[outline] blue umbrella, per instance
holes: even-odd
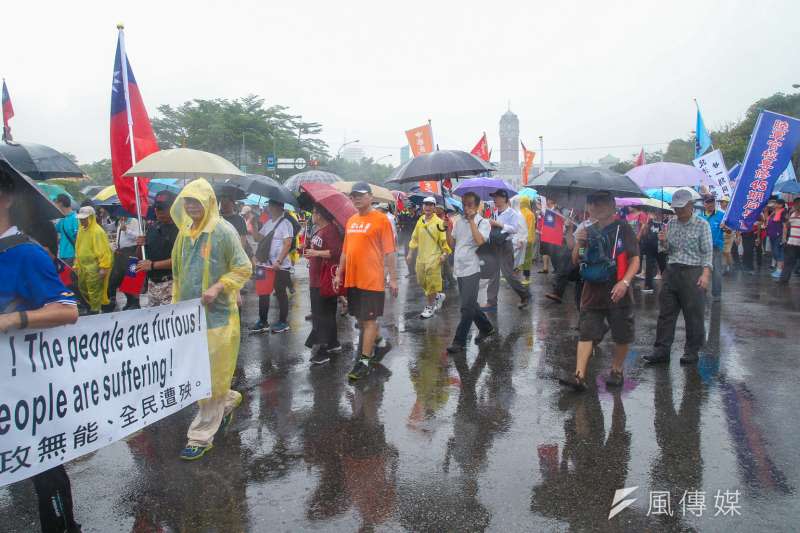
[[[665,190],[661,188],[654,189],[648,189],[645,191],[648,196],[657,200],[660,200],[667,203],[671,202],[672,197],[672,193]]]
[[[527,187],[523,187],[518,193],[519,195],[523,197],[527,197],[531,199],[532,200],[536,200],[539,196],[539,194],[533,189]]]
[[[498,190],[507,190],[509,198],[516,195],[517,191],[501,179],[495,178],[478,177],[464,180],[459,183],[457,187],[453,190],[453,194],[462,196],[468,192],[475,192],[482,200],[487,201],[491,199],[490,195]]]
[[[177,194],[182,190],[181,180],[169,178],[157,178],[149,180],[148,188],[148,192],[155,194],[164,190]]]

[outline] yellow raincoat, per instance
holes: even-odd
[[[100,312],[101,306],[109,303],[108,292],[108,286],[113,260],[113,255],[107,234],[97,222],[95,215],[87,217],[88,224],[85,229],[82,223],[79,228],[75,244],[75,253],[74,268],[78,277],[79,290],[89,305],[92,312]],[[106,273],[101,278],[99,269],[105,269]]]
[[[442,291],[442,276],[440,259],[442,255],[451,253],[446,237],[446,229],[445,224],[435,213],[427,222],[424,215],[419,218],[415,227],[408,248],[417,250],[416,266],[416,279],[426,295],[436,294]]]
[[[237,300],[238,292],[251,275],[251,264],[232,225],[221,223],[216,197],[210,184],[205,179],[198,179],[188,184],[179,194],[170,211],[171,216],[180,230],[172,251],[173,285],[173,302],[201,297],[206,290],[217,282],[221,282],[224,288],[215,301],[205,307],[212,386],[212,398],[224,397],[228,392],[237,361],[240,341],[240,327]],[[192,220],[184,209],[185,198],[193,198],[204,206],[204,216],[198,227],[192,228]]]
[[[520,267],[521,270],[530,271],[533,263],[533,252],[536,239],[536,217],[531,207],[531,198],[524,196],[520,200],[520,211],[525,220],[528,231],[528,235],[524,261]]]

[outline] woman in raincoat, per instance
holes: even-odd
[[[90,314],[96,314],[100,312],[102,306],[109,303],[107,291],[113,260],[113,254],[106,232],[97,222],[94,208],[90,206],[84,206],[79,209],[77,217],[80,223],[75,245],[75,254],[74,269],[77,273],[79,289],[90,309]]]
[[[533,256],[536,238],[536,217],[531,207],[531,199],[526,196],[522,196],[520,200],[520,211],[526,223],[527,229],[527,244],[525,248],[525,252],[524,259],[520,267],[524,277],[523,283],[527,284],[530,283],[530,278],[533,262]]]
[[[251,265],[234,228],[220,217],[216,197],[210,184],[202,178],[188,184],[181,192],[169,212],[179,231],[172,253],[173,285],[173,302],[201,298],[205,309],[212,385],[212,397],[198,402],[199,410],[187,433],[188,442],[180,457],[186,460],[199,459],[212,448],[214,435],[230,423],[233,411],[242,401],[241,393],[229,389],[237,361],[240,339],[240,326],[237,302],[239,291],[251,274]]]

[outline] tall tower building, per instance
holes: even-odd
[[[500,149],[501,153],[499,169],[499,173],[503,178],[511,182],[518,182],[520,176],[519,145],[519,120],[516,114],[512,113],[509,106],[508,111],[502,115],[499,124]]]

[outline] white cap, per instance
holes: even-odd
[[[76,218],[80,220],[85,219],[96,214],[94,208],[90,206],[82,206],[78,211]]]
[[[423,198],[423,204],[427,203],[434,204],[434,205],[437,203],[435,197],[431,196],[430,196]]]
[[[683,189],[679,189],[673,194],[671,202],[671,206],[674,208],[681,208],[692,202],[692,195],[690,191]]]

